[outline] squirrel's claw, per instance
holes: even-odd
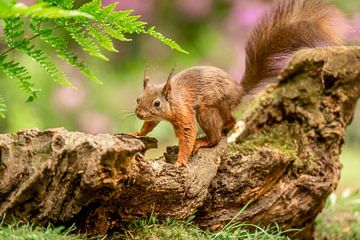
[[[129,133],[129,135],[136,137],[140,136],[139,132],[131,132],[133,133]]]
[[[178,162],[178,160],[175,164],[176,167],[183,167],[187,168],[188,167],[187,163],[183,162]]]

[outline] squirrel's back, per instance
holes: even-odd
[[[234,108],[239,104],[240,98],[241,87],[234,81],[230,75],[221,69],[211,66],[197,66],[188,68],[176,74],[171,80],[171,84],[174,89],[178,90],[172,94],[176,100],[182,99],[181,101],[193,102],[194,108],[198,108],[202,106],[209,106],[207,107],[217,106],[223,102],[228,103],[230,109]]]
[[[241,84],[245,93],[250,93],[262,84],[270,82],[280,73],[294,53],[303,48],[310,48],[323,47],[342,44],[345,35],[349,28],[341,11],[332,4],[322,0],[278,0],[275,4],[260,20],[252,32],[247,44],[246,51],[246,69]]]

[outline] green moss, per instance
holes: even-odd
[[[229,151],[232,152],[238,152],[246,154],[253,152],[261,147],[271,148],[279,150],[282,153],[292,158],[297,159],[297,146],[295,143],[294,137],[290,136],[289,129],[290,128],[289,124],[285,124],[274,128],[267,132],[263,132],[257,136],[251,137],[245,141],[240,144],[232,143],[228,145]]]
[[[271,101],[271,98],[264,98],[264,94],[259,94],[255,96],[250,100],[244,102],[240,105],[236,114],[237,119],[245,119],[253,114],[260,106],[264,104],[264,101]],[[268,90],[264,93],[269,93],[267,92],[271,90]]]

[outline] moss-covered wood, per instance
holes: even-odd
[[[236,216],[236,220],[263,225],[267,225],[276,222],[284,228],[302,228],[303,232],[297,233],[297,237],[311,238],[314,226],[314,219],[323,207],[327,196],[336,188],[340,175],[341,166],[338,159],[346,127],[351,122],[356,102],[360,95],[360,47],[339,47],[330,49],[305,50],[298,52],[280,78],[280,83],[267,89],[243,115],[245,127],[234,143],[226,143],[225,138],[217,147],[201,150],[191,158],[188,168],[180,168],[171,163],[176,156],[175,148],[170,148],[166,156],[154,160],[144,159],[143,154],[147,149],[156,147],[156,139],[138,138],[123,134],[115,135],[103,134],[93,135],[76,132],[69,132],[64,129],[53,129],[42,131],[33,129],[11,134],[0,134],[0,214],[8,223],[14,217],[44,224],[48,222],[65,224],[75,222],[81,229],[98,234],[103,234],[129,221],[154,214],[163,217],[169,216],[182,219],[195,213],[195,222],[203,227],[217,230]],[[248,202],[252,201],[242,213],[237,214]]]

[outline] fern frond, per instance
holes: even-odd
[[[6,61],[6,57],[1,55],[0,60],[0,71],[4,72],[9,78],[17,80],[17,84],[18,84],[20,89],[29,94],[27,101],[30,102],[37,98],[39,93],[40,89],[35,88],[34,84],[30,81],[31,77],[29,73],[25,67],[19,65],[19,63],[14,61],[15,60]]]
[[[109,59],[104,55],[102,53],[99,47],[95,41],[91,38],[89,38],[83,28],[79,26],[68,26],[64,28],[69,32],[71,37],[83,48],[83,50],[87,52],[91,55],[99,58],[103,60],[108,61]]]
[[[91,15],[97,18],[96,16],[98,15],[101,9],[101,1],[99,0],[91,0],[93,1],[83,4],[79,9],[80,11],[88,13],[92,13]]]
[[[130,14],[134,11],[132,10],[126,10],[122,11],[115,11],[110,14],[106,19],[108,23],[112,25],[119,31],[130,34],[136,33],[138,34],[142,33],[146,33],[145,28],[147,24],[146,22],[140,21],[139,20],[140,16],[136,15],[132,15]]]
[[[26,43],[25,37],[24,34],[25,32],[23,28],[24,26],[24,21],[18,17],[13,17],[11,18],[6,18],[4,19],[5,25],[4,31],[5,35],[2,38],[8,46],[12,47],[13,48],[22,44]]]
[[[50,32],[47,32],[43,34],[40,34],[40,38],[45,42],[50,45],[54,48],[56,52],[58,57],[64,60],[69,64],[79,69],[81,73],[88,77],[90,79],[96,82],[101,83],[102,83],[83,62],[79,60],[79,57],[69,50],[69,45],[67,41],[65,39],[55,36]]]
[[[171,48],[183,53],[187,54],[189,53],[182,48],[173,40],[164,36],[164,35],[159,32],[155,31],[155,27],[153,26],[146,30],[146,34],[147,33],[157,39],[161,42],[165,44]]]
[[[89,33],[92,37],[96,39],[100,46],[108,50],[108,51],[117,52],[118,52],[117,48],[116,50],[111,39],[108,35],[106,31],[95,25],[89,24],[86,27]]]
[[[107,34],[116,39],[120,41],[130,41],[133,39],[126,38],[124,34],[119,31],[115,30],[114,28],[104,24],[103,26],[102,24],[102,26]]]
[[[39,63],[50,76],[54,81],[64,86],[70,87],[74,87],[73,86],[66,76],[56,65],[46,54],[43,50],[37,49],[36,49],[34,45],[26,45],[19,48],[17,49],[31,57],[34,60]]]
[[[7,4],[6,5],[6,1],[2,0],[0,3],[0,18],[15,17],[20,17],[53,18],[70,18],[79,17],[92,18],[92,15],[90,14],[75,10],[67,10],[60,8],[56,7],[48,6],[44,2],[33,4],[35,5],[28,6],[22,3],[17,3],[13,5]]]
[[[52,6],[60,7],[64,9],[72,9],[74,4],[74,0],[44,0],[42,1]]]
[[[101,2],[97,0],[92,1],[81,6],[80,10],[84,12],[90,13],[93,15],[94,19],[106,34],[118,40],[123,41],[131,41],[131,39],[126,38],[124,34],[123,35],[122,30],[120,30],[115,28],[113,23],[108,22],[108,18],[115,10],[115,8],[117,4],[117,2],[108,5],[102,8],[101,7]],[[133,11],[129,10],[125,10],[127,11],[122,11],[124,15],[128,15]]]
[[[114,3],[104,7],[101,6],[101,0],[92,0],[92,1],[83,5],[79,8],[80,11],[85,12],[92,15],[95,18],[91,22],[93,21],[107,34],[103,36],[108,35],[121,41],[131,41],[123,34],[147,34],[157,39],[172,49],[174,49],[180,52],[188,54],[188,52],[181,48],[176,42],[171,39],[166,37],[162,34],[156,31],[154,27],[146,29],[147,23],[139,20],[140,16],[135,15],[131,15],[133,12],[133,10],[127,10],[115,11],[116,3]],[[103,39],[98,39],[94,32],[90,29],[91,34],[100,44],[102,46],[106,48],[104,45]],[[108,38],[106,38],[106,44],[110,43]]]
[[[30,44],[30,40],[24,37],[24,31],[22,28],[24,24],[23,20],[18,17],[12,18],[5,18],[5,24],[6,24],[4,29],[5,35],[3,38],[6,43],[11,47],[23,53],[28,55],[41,65],[48,73],[54,81],[65,86],[72,87],[72,85],[67,78],[63,72],[58,69],[58,68],[51,59],[47,56],[43,50],[37,49],[36,50],[35,46]],[[5,57],[5,54],[0,55]]]
[[[5,116],[7,109],[7,107],[4,99],[2,95],[0,95],[0,118],[5,118],[6,114]]]

